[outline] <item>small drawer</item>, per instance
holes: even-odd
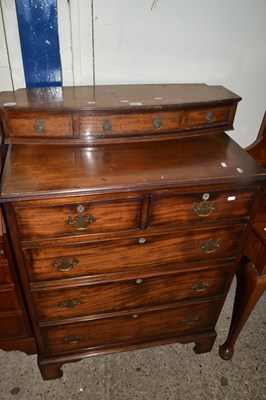
[[[7,311],[19,310],[19,305],[17,299],[17,297],[14,289],[1,289],[0,292],[0,312]]]
[[[37,113],[24,113],[16,112],[14,113],[10,112],[8,121],[10,137],[15,137],[24,138],[32,137],[36,138],[51,137],[73,137],[73,131],[72,116],[67,114],[45,113],[41,112]]]
[[[139,225],[141,198],[126,199],[109,201],[72,203],[60,205],[29,207],[16,207],[15,210],[22,240],[27,240],[74,236],[121,231],[134,230],[138,229]]]
[[[176,225],[205,221],[248,217],[254,197],[254,191],[233,191],[219,192],[205,192],[185,195],[167,196],[152,196],[151,200],[148,224],[149,227],[155,227],[163,225]]]
[[[203,332],[214,328],[216,322],[218,309],[220,300],[214,301],[194,303],[165,309],[149,311],[134,310],[134,312],[114,317],[98,319],[80,323],[47,327],[41,329],[44,342],[45,351],[49,355],[70,351],[77,351],[83,349],[92,349],[104,347],[113,347],[121,345],[145,342],[150,342],[165,338],[173,338],[190,334]]]
[[[130,280],[104,283],[100,284],[92,284],[80,285],[75,288],[71,287],[65,287],[62,289],[49,289],[45,288],[38,290],[32,292],[38,317],[40,322],[46,322],[71,318],[75,318],[120,311],[122,311],[159,305],[165,305],[183,300],[222,295],[229,275],[228,264],[227,269],[223,269],[195,272],[197,273],[173,274],[150,277],[145,277],[145,273],[138,277]]]
[[[221,125],[225,125],[229,123],[230,107],[228,106],[220,106],[218,107],[214,107],[195,109],[197,110],[188,111],[186,115],[186,129],[190,129],[202,127],[216,126]]]
[[[19,316],[6,316],[2,318],[0,317],[0,339],[10,338],[15,337],[26,335],[28,334],[25,325],[23,318],[24,317],[17,315]]]
[[[238,248],[244,226],[237,225],[218,228],[200,229],[161,235],[146,235],[130,238],[125,238],[77,244],[70,244],[66,246],[59,246],[32,248],[24,248],[24,254],[29,278],[31,282],[107,274],[137,270],[143,270],[154,267],[175,266],[177,272],[182,266],[181,262],[202,261],[234,257]]]
[[[161,132],[173,132],[180,129],[181,125],[182,111],[172,111],[168,112],[147,113],[122,114],[116,115],[80,115],[80,136],[83,137],[98,134],[116,135],[135,134],[141,134]]]

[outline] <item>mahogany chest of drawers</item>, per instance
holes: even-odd
[[[171,343],[196,343],[194,350],[198,353],[210,351],[216,337],[215,326],[236,269],[246,229],[252,219],[253,210],[262,190],[266,177],[264,170],[231,139],[223,131],[232,128],[237,103],[241,98],[223,88],[204,85],[134,85],[94,87],[34,89],[2,94],[2,109],[6,143],[10,144],[2,180],[1,199],[5,217],[38,346],[39,366],[44,380],[60,377],[62,364],[93,355]]]

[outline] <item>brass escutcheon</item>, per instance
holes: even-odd
[[[210,287],[210,285],[208,281],[204,281],[200,280],[196,283],[192,284],[192,286],[191,286],[193,290],[199,292],[199,291],[203,291]]]
[[[103,130],[104,132],[108,132],[112,130],[112,122],[109,120],[104,120],[103,125]]]
[[[188,325],[190,325],[198,321],[199,319],[199,314],[194,314],[196,315],[189,315],[181,321],[185,324]]]
[[[202,217],[206,217],[210,215],[215,209],[216,208],[215,203],[216,202],[212,202],[211,204],[206,203],[208,202],[204,200],[204,201],[200,203],[200,205],[194,202],[192,208],[192,209],[196,214],[197,216]]]
[[[92,213],[91,212],[87,218],[84,212],[84,206],[80,205],[78,205],[76,209],[77,209],[78,215],[75,217],[74,218],[70,216],[68,218],[66,221],[66,224],[71,225],[75,227],[79,230],[83,230],[87,228],[90,224],[96,222],[96,218],[94,217]]]
[[[74,344],[84,340],[84,339],[83,335],[79,334],[72,334],[74,335],[66,336],[64,338],[64,342],[68,344]]]
[[[162,122],[161,118],[157,117],[155,117],[153,121],[153,128],[156,129],[160,129],[162,126]]]
[[[64,256],[60,259],[56,259],[52,261],[51,266],[58,269],[58,271],[63,272],[67,272],[73,269],[73,267],[79,263],[79,260],[75,258],[71,261],[68,260],[66,256],[65,258]]]
[[[45,122],[41,120],[39,120],[35,122],[34,127],[36,133],[44,133],[45,131]]]
[[[74,300],[70,299],[63,301],[58,303],[58,307],[61,308],[65,308],[70,309],[74,308],[74,307],[79,305],[82,304],[82,301],[79,299]]]
[[[206,112],[205,115],[205,120],[209,123],[211,123],[213,119],[213,113],[211,112]]]
[[[216,251],[220,246],[220,240],[215,240],[211,238],[212,239],[208,239],[204,244],[203,242],[199,244],[199,246],[203,251],[205,253],[212,253]]]

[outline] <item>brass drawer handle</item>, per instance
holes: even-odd
[[[206,122],[211,123],[213,120],[213,113],[211,112],[206,112],[205,117]]]
[[[139,278],[138,279],[137,278],[135,282],[137,283],[135,284],[140,284],[144,281],[140,278]]]
[[[75,258],[71,261],[68,260],[67,257],[63,257],[60,259],[56,259],[52,261],[51,266],[58,269],[58,271],[63,272],[67,272],[73,269],[73,267],[79,263],[79,260]]]
[[[193,315],[189,315],[185,318],[182,321],[182,323],[187,325],[191,325],[198,321],[199,319],[199,315],[197,314]]]
[[[162,122],[161,118],[157,117],[155,119],[154,117],[153,124],[153,128],[156,129],[160,129],[162,126]]]
[[[210,283],[208,281],[204,281],[200,280],[196,283],[192,284],[191,288],[195,291],[198,292],[204,291],[208,288],[210,287]]]
[[[5,255],[3,250],[0,250],[0,259],[5,258]]]
[[[210,215],[216,208],[215,202],[213,202],[210,204],[206,203],[208,202],[204,200],[204,201],[200,203],[200,205],[194,202],[192,208],[192,209],[196,214],[197,216],[202,217],[206,217]]]
[[[34,127],[36,133],[44,133],[45,131],[45,122],[41,120],[39,120],[35,122]]]
[[[199,246],[203,251],[205,253],[212,253],[216,251],[220,246],[220,240],[215,240],[211,238],[212,239],[208,239],[207,242],[203,243],[203,242],[199,244]]]
[[[109,120],[104,120],[103,125],[103,131],[106,132],[110,132],[112,129],[112,122]]]
[[[84,339],[83,335],[79,334],[72,334],[74,335],[66,336],[64,338],[64,342],[67,344],[75,344],[84,340]]]
[[[74,308],[74,307],[82,304],[82,301],[79,299],[74,300],[70,299],[64,301],[62,301],[58,303],[58,307],[61,308],[65,308],[70,309]]]
[[[78,205],[77,208],[78,215],[77,216],[73,218],[70,215],[66,221],[66,224],[71,225],[75,227],[79,230],[83,230],[87,228],[90,224],[96,222],[96,218],[94,217],[92,213],[91,212],[87,218],[84,212],[84,208],[82,205]]]

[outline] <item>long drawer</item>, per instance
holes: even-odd
[[[24,248],[24,254],[30,282],[105,274],[137,270],[144,270],[148,268],[173,264],[178,268],[178,263],[190,261],[206,261],[221,258],[234,257],[238,248],[244,225],[238,225],[215,228],[209,228],[159,235],[150,235],[100,241],[48,247]]]
[[[232,264],[227,264],[225,269],[221,265],[219,269],[198,271],[193,273],[175,274],[171,274],[159,276],[145,276],[145,273],[139,274],[138,278],[120,281],[116,281],[99,284],[86,283],[71,287],[70,284],[74,285],[74,282],[68,282],[64,288],[56,288],[48,289],[45,286],[41,289],[32,291],[39,322],[43,322],[82,317],[126,310],[149,307],[157,305],[164,305],[177,302],[181,300],[215,296],[222,295],[226,285],[230,272],[229,268]]]
[[[79,119],[80,123],[79,129],[81,138],[95,134],[123,135],[128,134],[138,134],[160,132],[174,132],[180,130],[182,118],[182,111],[173,111],[167,112],[157,111],[159,112],[147,113],[121,114],[113,115],[80,115]]]
[[[51,238],[70,236],[75,236],[98,233],[134,230],[139,229],[140,215],[141,197],[103,201],[75,203],[53,205],[49,206],[43,205],[34,207],[15,207],[16,215],[22,240],[29,240]]]
[[[151,342],[157,339],[176,337],[205,331],[213,329],[216,322],[218,309],[220,304],[220,300],[207,301],[209,302],[204,301],[175,307],[170,307],[160,310],[152,310],[133,312],[110,318],[102,318],[84,322],[44,327],[41,330],[44,343],[45,355],[50,355],[86,349],[88,350],[103,347],[108,347],[145,342]]]

